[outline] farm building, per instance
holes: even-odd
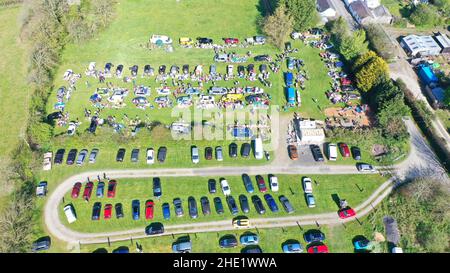
[[[321,128],[301,128],[300,131],[300,140],[304,143],[322,143],[325,139],[325,134],[323,129]]]
[[[425,85],[429,85],[433,83],[437,83],[438,81],[438,79],[430,67],[426,65],[420,65],[419,68],[418,74],[420,79],[422,80]]]
[[[400,44],[405,50],[409,54],[413,56],[424,56],[437,55],[441,53],[441,48],[438,44],[433,38],[432,36],[423,36],[413,35],[409,35],[402,38]]]
[[[383,5],[380,5],[375,8],[372,9],[372,12],[375,18],[375,20],[377,23],[384,24],[391,24],[393,20],[393,17],[387,8]]]
[[[437,42],[440,46],[442,50],[441,49],[441,53],[450,53],[450,40],[447,35],[442,33],[437,33],[439,34],[435,36],[435,38]]]

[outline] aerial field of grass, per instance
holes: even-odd
[[[152,179],[119,179],[115,198],[99,198],[95,197],[97,182],[94,183],[95,187],[90,202],[85,202],[82,198],[72,199],[71,190],[64,196],[64,202],[60,206],[60,217],[63,223],[67,224],[62,208],[68,204],[73,204],[79,220],[67,226],[77,231],[90,232],[113,231],[144,227],[152,222],[160,222],[167,225],[185,223],[192,223],[205,221],[230,220],[235,217],[230,213],[225,197],[221,191],[218,177],[161,177],[162,191],[162,197],[158,200],[153,197],[152,184]],[[249,201],[250,211],[247,216],[251,218],[287,216],[279,201],[279,196],[284,195],[289,199],[295,210],[294,215],[314,214],[328,212],[333,212],[338,210],[334,195],[347,200],[351,206],[355,207],[361,203],[377,188],[387,179],[378,175],[318,175],[310,176],[313,180],[313,191],[316,201],[316,208],[307,208],[301,181],[303,176],[299,175],[277,175],[280,186],[279,192],[272,192],[269,187],[269,180],[267,175],[263,175],[268,191],[275,200],[280,210],[277,214],[270,211],[264,199],[264,194],[258,191],[255,176],[250,176],[255,191],[251,194],[246,191],[241,176],[229,176],[225,177],[230,184],[231,194],[239,204],[238,198],[240,194],[246,195]],[[103,220],[103,205],[122,203],[125,217],[117,220],[114,211],[112,219]],[[192,195],[196,200],[199,211],[198,219],[191,219],[188,212],[187,199]],[[141,220],[132,220],[131,213],[131,203],[135,198],[141,201]],[[266,209],[266,214],[258,215],[251,201],[252,195],[257,195],[261,198]],[[184,213],[184,217],[176,217],[174,212],[173,203],[173,198],[182,198]],[[211,207],[211,215],[204,216],[201,212],[200,199],[203,195],[208,197]],[[146,220],[144,205],[147,200],[153,200],[155,204],[153,220]],[[95,202],[102,202],[101,220],[97,221],[91,221],[92,207]],[[213,200],[214,197],[220,197],[224,206],[225,213],[220,215],[215,212]],[[167,220],[163,219],[161,205],[166,202],[170,204],[171,218]],[[208,179],[216,179],[218,188],[216,194],[208,194]],[[240,215],[244,215],[238,203]]]

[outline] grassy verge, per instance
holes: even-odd
[[[233,217],[229,210],[221,191],[213,195],[208,193],[207,182],[209,178],[219,179],[219,177],[181,177],[175,178],[161,177],[163,194],[160,200],[155,200],[152,194],[152,179],[120,179],[115,199],[99,198],[95,197],[95,191],[89,204],[80,199],[72,199],[69,192],[64,196],[65,203],[61,203],[59,210],[61,219],[65,223],[65,217],[62,211],[64,204],[72,203],[79,218],[75,223],[68,225],[72,229],[85,232],[94,232],[124,230],[134,228],[144,227],[152,221],[145,220],[144,201],[151,199],[155,201],[155,216],[154,221],[169,225],[174,224],[232,219]],[[311,177],[316,182],[313,186],[317,205],[313,208],[307,208],[301,184],[302,176],[294,175],[278,175],[280,186],[279,192],[274,193],[269,191],[275,199],[280,209],[279,213],[272,213],[264,202],[267,212],[261,216],[257,214],[251,202],[251,196],[257,195],[264,200],[263,194],[258,192],[255,177],[251,176],[252,181],[256,192],[252,194],[246,193],[241,176],[234,176],[226,177],[230,185],[232,196],[238,201],[239,194],[245,194],[250,200],[250,210],[249,217],[268,217],[287,216],[278,200],[279,195],[286,195],[295,209],[294,215],[314,214],[337,211],[337,205],[333,199],[334,195],[345,198],[352,206],[356,206],[364,201],[386,179],[378,175],[370,175],[366,176],[354,175],[343,176],[339,175],[320,175]],[[187,200],[189,196],[195,197],[200,210],[199,200],[203,196],[207,196],[213,206],[213,198],[219,196],[224,204],[225,213],[221,215],[217,214],[212,205],[212,214],[204,217],[199,210],[199,218],[192,220],[188,214]],[[103,211],[101,221],[91,221],[92,208],[93,202],[101,202],[103,206],[108,203],[122,203],[125,217],[121,219],[116,219],[113,213],[114,219],[103,220]],[[139,199],[141,203],[141,219],[136,221],[131,219],[131,203],[132,199]],[[185,216],[178,218],[174,217],[173,200],[176,196],[182,199]],[[163,220],[161,205],[167,201],[171,207],[171,219]],[[268,177],[264,176],[267,185]]]

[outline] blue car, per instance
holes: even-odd
[[[245,234],[240,237],[240,243],[243,245],[257,245],[259,242],[258,236],[254,234]]]
[[[170,218],[170,205],[168,203],[164,203],[162,206],[162,210],[164,219],[169,220]]]
[[[242,177],[245,188],[248,193],[253,193],[254,191],[254,190],[251,179],[250,178],[247,174],[243,174]]]
[[[132,210],[133,220],[139,220],[140,216],[140,201],[138,200],[133,200],[132,203]]]
[[[293,83],[293,74],[291,72],[287,72],[286,74],[285,72],[285,83],[287,87],[290,87]]]
[[[279,211],[279,209],[273,197],[269,194],[265,194],[264,197],[265,200],[269,207],[271,211],[275,213]]]
[[[294,243],[287,243],[282,246],[282,249],[284,253],[301,253],[303,252],[303,248],[300,243],[296,242]]]
[[[99,182],[97,188],[96,195],[98,198],[102,198],[104,195],[104,191],[105,183],[103,182]]]
[[[354,244],[355,250],[370,250],[372,247],[372,245],[370,241],[366,239],[360,239],[362,240],[355,241]]]

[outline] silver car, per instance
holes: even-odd
[[[78,155],[78,157],[76,163],[78,165],[82,165],[88,155],[88,150],[84,149],[83,150],[82,149]]]
[[[99,149],[95,148],[91,151],[89,158],[89,163],[94,163],[96,162],[96,158],[99,152]]]
[[[223,151],[221,146],[217,146],[215,150],[216,150],[216,159],[219,161],[223,161]]]

